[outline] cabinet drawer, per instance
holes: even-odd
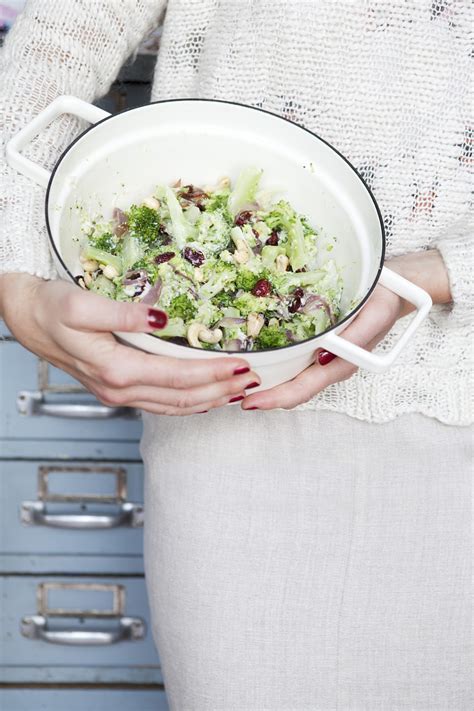
[[[4,559],[27,555],[32,558],[47,556],[142,556],[143,498],[143,465],[139,463],[99,462],[43,462],[0,460],[0,553]],[[83,572],[83,565],[72,559],[74,572]],[[41,560],[35,560],[35,570],[41,570]],[[7,570],[11,572],[16,569],[8,565]]]
[[[117,711],[168,711],[165,692],[161,690],[138,690],[76,689],[67,690],[61,689],[0,689],[0,710],[5,711],[62,711],[66,710],[71,711]]]
[[[102,405],[79,384],[64,372],[45,363],[14,341],[0,341],[0,372],[2,376],[2,407],[0,413],[0,439],[31,439],[44,438],[58,440],[64,439],[138,441],[142,427],[140,418],[131,416],[135,413],[127,408],[108,408]],[[30,414],[20,414],[19,409]]]
[[[0,647],[1,682],[48,683],[75,682],[92,683],[161,683],[159,660],[153,644],[144,579],[131,577],[65,576],[1,576],[0,583],[2,606],[2,617]]]

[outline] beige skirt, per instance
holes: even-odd
[[[419,415],[407,415],[387,424],[372,425],[330,412],[243,412],[237,407],[181,419],[146,415],[142,452],[146,467],[145,566],[154,637],[159,650],[170,707],[175,711],[435,711],[466,711],[472,708],[470,644],[471,470],[472,430],[447,426]]]

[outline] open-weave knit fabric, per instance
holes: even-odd
[[[331,387],[302,407],[330,409],[378,423],[408,412],[420,412],[450,424],[465,424],[472,419],[470,365],[473,314],[468,303],[472,281],[471,229],[468,221],[474,137],[474,124],[470,115],[471,13],[469,0],[291,0],[107,0],[99,2],[88,0],[30,0],[11,32],[0,55],[0,127],[2,144],[59,94],[73,94],[90,101],[105,93],[124,62],[147,32],[158,23],[166,7],[160,52],[151,99],[183,97],[221,98],[258,106],[292,119],[325,138],[347,156],[370,185],[383,212],[390,256],[437,247],[448,268],[454,307],[436,307],[396,365],[387,374],[375,375],[361,371],[349,380]],[[48,279],[55,276],[45,234],[43,211],[44,191],[2,164],[0,172],[0,260],[2,271],[25,271]],[[63,116],[37,138],[26,154],[48,168],[81,128],[77,120]],[[378,348],[389,349],[407,322],[403,318]]]

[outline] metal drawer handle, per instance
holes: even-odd
[[[83,514],[47,513],[45,501],[24,501],[21,506],[21,520],[23,524],[30,526],[47,526],[56,528],[71,529],[107,529],[119,527],[130,527],[134,528],[143,526],[144,516],[143,505],[130,502],[120,502],[119,507],[119,512],[115,514]]]
[[[101,646],[108,645],[123,641],[135,641],[144,639],[146,635],[146,629],[144,621],[140,618],[123,616],[118,619],[111,629],[88,628],[90,629],[76,628],[56,630],[48,629],[48,619],[42,615],[25,616],[21,622],[21,634],[29,639],[38,639],[48,643],[55,644],[80,646],[85,645]]]
[[[132,408],[124,407],[110,407],[96,403],[67,402],[61,403],[45,403],[43,394],[39,391],[22,391],[18,394],[17,401],[17,408],[20,414],[31,416],[45,415],[47,416],[80,419],[101,419],[124,418],[135,418],[139,416],[138,412]]]

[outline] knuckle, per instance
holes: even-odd
[[[63,305],[64,312],[67,318],[67,322],[72,325],[77,324],[82,322],[84,310],[83,304],[82,293],[80,294],[75,291],[66,294],[62,303]]]
[[[183,410],[191,408],[197,404],[195,396],[189,391],[186,390],[179,393],[176,399],[175,405],[179,410]]]
[[[118,404],[115,400],[114,396],[114,392],[105,387],[99,387],[95,389],[94,394],[97,399],[103,404],[107,406],[112,407]]]
[[[116,368],[112,370],[107,370],[104,374],[104,379],[106,383],[109,387],[120,389],[125,388],[130,385],[130,379],[128,374],[123,370]]]

